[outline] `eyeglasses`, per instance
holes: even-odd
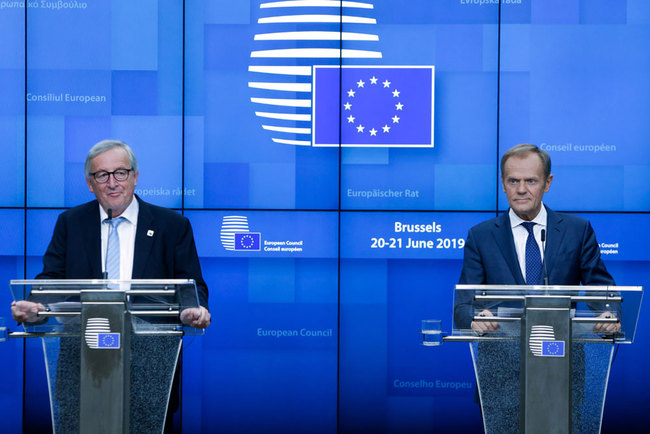
[[[134,168],[126,169],[121,168],[111,172],[104,171],[100,171],[92,173],[91,174],[96,182],[101,184],[108,182],[110,175],[113,175],[114,179],[119,182],[124,181],[129,177],[129,173],[134,170],[132,169]]]

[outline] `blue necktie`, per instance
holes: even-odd
[[[538,285],[540,282],[542,267],[542,261],[539,247],[534,236],[533,228],[536,223],[530,222],[523,222],[522,225],[528,231],[528,235],[526,243],[525,255],[526,277],[526,285]]]
[[[105,220],[111,225],[110,232],[108,237],[107,256],[106,268],[107,274],[107,278],[116,280],[120,279],[120,244],[117,229],[120,223],[125,220],[124,216],[109,220]]]

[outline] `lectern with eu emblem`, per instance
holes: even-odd
[[[452,335],[444,337],[444,341],[469,341],[476,375],[485,431],[489,433],[596,433],[600,432],[609,372],[616,344],[629,344],[633,343],[643,292],[643,287],[457,285],[455,289],[454,319],[455,325]],[[491,322],[497,325],[496,331],[480,334],[472,330],[471,322]],[[598,330],[609,330],[605,334]]]
[[[202,334],[201,330],[185,327],[180,322],[179,315],[182,309],[199,306],[194,280],[11,280],[11,288],[15,300],[26,300],[44,305],[37,321],[24,325],[24,332],[11,333],[9,337],[42,337],[49,387],[53,426],[56,433],[162,433],[173,379],[181,347],[183,334]]]

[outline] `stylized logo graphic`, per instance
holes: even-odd
[[[544,357],[565,357],[565,341],[555,341],[554,330],[552,326],[540,325],[536,325],[532,326],[529,341],[529,346],[530,350],[535,356]]]
[[[89,348],[94,349],[120,349],[120,334],[111,332],[108,318],[89,318],[87,321],[85,335],[85,341]]]
[[[257,232],[249,232],[248,221],[247,216],[224,216],[222,220],[221,235],[221,243],[226,250],[237,251],[259,251],[261,248],[261,233]]]
[[[341,146],[392,147],[433,147],[433,116],[434,68],[430,66],[390,66],[383,67],[347,66],[340,67],[314,66],[313,117],[313,146],[338,146],[340,141]]]
[[[382,59],[382,53],[377,48],[379,37],[371,32],[377,23],[374,17],[374,4],[370,2],[321,0],[262,1],[258,12],[257,27],[255,37],[255,48],[251,53],[251,63],[249,67],[255,78],[247,84],[254,91],[251,100],[259,109],[255,113],[262,121],[262,128],[272,132],[273,143],[308,146],[312,145],[312,66],[317,65],[339,65],[343,58],[346,64],[357,59]]]

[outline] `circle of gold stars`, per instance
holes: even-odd
[[[247,234],[243,236],[242,235],[241,242],[240,240],[242,246],[245,248],[250,248],[254,245],[254,241],[252,236]]]
[[[350,115],[346,118],[348,123],[355,124],[357,120],[352,113],[352,109],[353,105],[350,101],[354,98],[359,89],[365,88],[366,83],[361,78],[356,84],[356,91],[353,87],[347,91],[347,99],[345,104],[343,105],[344,111],[350,111]],[[400,118],[397,112],[404,110],[404,106],[398,99],[395,105],[395,115],[390,120],[380,127],[383,135],[389,133],[394,124],[399,124]],[[399,98],[400,94],[399,90],[395,88],[391,90],[391,82],[386,79],[382,82],[379,82],[379,79],[373,75],[369,80],[369,86],[381,86],[391,92],[394,98]],[[354,125],[358,133],[362,134],[367,131],[371,136],[376,136],[379,131],[374,125],[369,129],[361,123]]]

